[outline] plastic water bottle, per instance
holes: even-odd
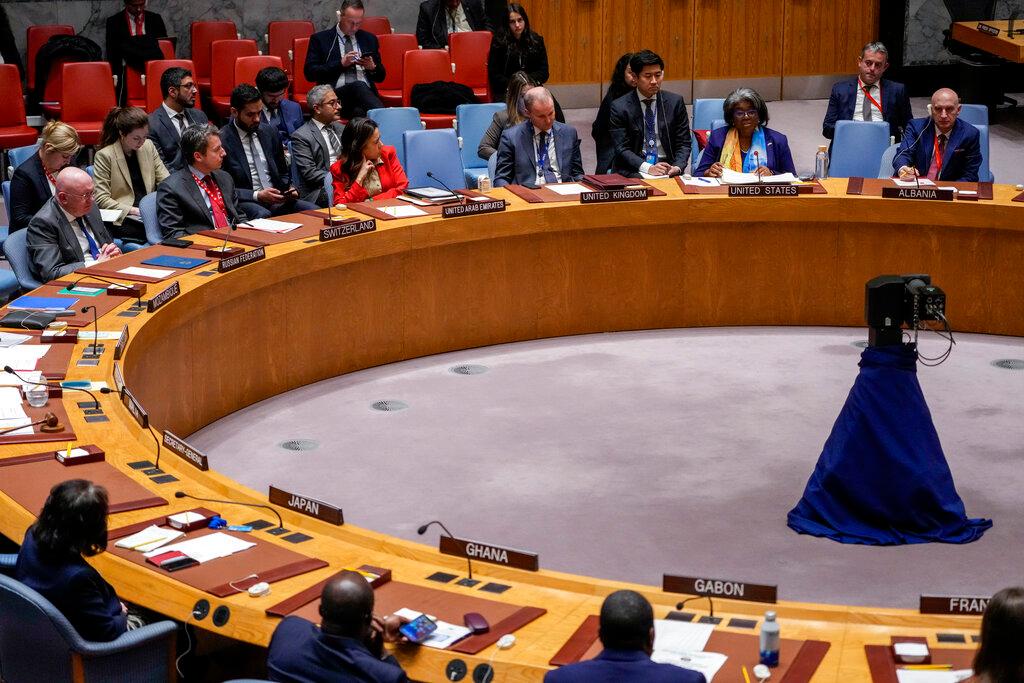
[[[779,663],[780,631],[780,627],[776,621],[776,611],[767,611],[760,632],[759,655],[760,663],[770,667],[776,667]]]
[[[827,146],[823,145],[818,147],[818,150],[815,156],[815,168],[814,177],[818,179],[824,179],[828,177],[829,158],[827,151]]]

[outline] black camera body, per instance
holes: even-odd
[[[866,283],[865,304],[865,316],[869,331],[869,346],[887,346],[901,344],[903,328],[916,329],[920,322],[940,319],[945,316],[946,297],[944,291],[932,285],[930,276],[926,274],[908,274],[904,275],[883,275],[873,278]]]

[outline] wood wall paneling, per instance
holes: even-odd
[[[870,0],[786,0],[784,12],[783,71],[784,75],[809,75],[853,72],[860,49],[865,43],[878,39],[878,4]]]
[[[693,30],[694,0],[638,0],[634,2],[618,2],[611,0],[600,0],[604,6],[602,31],[604,38],[602,42],[604,80],[608,78],[615,63],[623,53],[646,49],[650,49],[659,54],[666,63],[666,80],[691,80],[693,71]]]
[[[613,64],[606,64],[602,52],[603,0],[541,0],[537,2],[524,2],[532,28],[544,37],[548,53],[551,83],[595,83],[605,81]]]
[[[760,0],[756,3],[743,0],[695,0],[694,33],[694,80],[702,80],[753,77],[782,76],[783,21],[785,0]]]

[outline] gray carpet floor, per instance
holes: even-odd
[[[537,551],[545,568],[660,586],[662,572],[778,584],[781,599],[915,608],[919,593],[986,594],[1022,580],[1024,519],[1019,490],[1024,481],[1024,372],[998,369],[989,364],[998,358],[1024,358],[1024,339],[961,334],[950,361],[937,368],[919,368],[920,379],[968,515],[995,519],[995,526],[980,541],[962,546],[937,544],[883,548],[843,545],[790,532],[785,514],[798,500],[857,372],[859,328],[731,328],[652,331],[570,337],[457,352],[371,369],[311,385],[244,409],[194,434],[190,440],[210,455],[213,468],[259,491],[272,484],[342,506],[348,523],[431,544],[437,536],[417,537],[416,526],[440,518],[458,535]],[[388,413],[371,410],[371,403],[381,399],[403,400],[409,409]],[[287,439],[313,439],[319,447],[295,453],[278,446]],[[486,365],[484,374],[462,376],[448,370],[460,362]],[[923,340],[922,351],[933,357],[944,343],[933,336]]]

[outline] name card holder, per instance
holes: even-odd
[[[797,185],[785,184],[760,183],[728,185],[728,197],[797,197],[800,193],[800,189]]]
[[[624,188],[615,190],[601,190],[589,192],[583,192],[579,194],[581,204],[618,202],[648,200],[649,196],[649,192],[648,188]]]
[[[180,283],[176,281],[168,287],[147,302],[147,313],[153,313],[171,300],[180,294]]]
[[[146,294],[147,288],[147,284],[137,283],[131,284],[112,284],[105,288],[105,294],[112,296],[140,298]]]
[[[324,228],[319,231],[319,241],[324,242],[374,231],[376,230],[376,219],[371,218],[367,220],[353,219],[348,219],[343,222],[336,222],[332,225]]]
[[[121,359],[129,338],[129,330],[127,325],[124,325],[114,348],[114,359],[119,360]]]
[[[448,555],[531,571],[539,571],[539,557],[536,553],[498,546],[471,540],[455,538],[442,534],[439,538],[439,552]]]
[[[90,463],[104,461],[105,459],[105,452],[97,446],[91,445],[70,449],[71,456],[68,458],[68,449],[56,450],[55,457],[63,466],[73,466]]]
[[[925,187],[882,187],[882,198],[904,199],[934,201],[953,201],[956,190],[946,188],[944,189],[932,186]]]
[[[40,342],[49,344],[60,343],[77,343],[78,339],[78,329],[68,328],[63,330],[43,330],[40,336]]]
[[[777,586],[748,583],[721,579],[697,577],[689,577],[664,574],[663,579],[663,592],[716,597],[744,601],[775,604],[777,600]]]
[[[945,615],[956,615],[979,616],[983,614],[991,598],[982,596],[956,596],[920,595],[919,610],[920,614]]]
[[[236,255],[221,259],[218,263],[218,272],[224,273],[255,262],[265,259],[265,247],[261,246],[259,247]]]
[[[119,364],[115,361],[112,366],[112,376],[115,388],[119,396],[123,396],[125,385],[122,372]]]
[[[468,201],[458,204],[449,204],[442,207],[442,218],[450,218],[491,213],[506,211],[507,206],[504,199],[481,201]]]
[[[191,446],[181,438],[166,430],[163,433],[163,445],[169,450],[182,458],[201,471],[209,471],[208,457]]]
[[[342,509],[324,502],[315,499],[284,491],[270,485],[268,497],[271,503],[337,526],[344,524]]]
[[[1000,33],[1000,28],[993,26],[980,22],[977,26],[977,30],[982,33],[989,36],[998,36]]]
[[[148,414],[142,406],[125,386],[121,393],[122,402],[139,425],[144,429],[149,428],[149,418]]]

